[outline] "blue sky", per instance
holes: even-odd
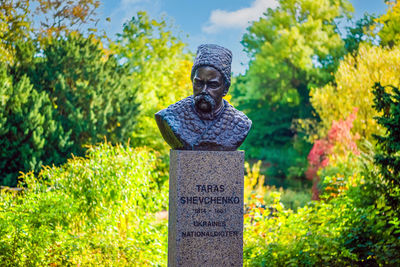
[[[248,58],[246,54],[242,51],[241,38],[248,25],[248,21],[255,20],[269,7],[273,7],[277,4],[275,0],[204,0],[200,1],[178,0],[101,0],[102,4],[98,11],[101,21],[98,26],[104,29],[110,37],[117,33],[122,31],[122,24],[136,14],[136,12],[141,10],[145,11],[153,18],[159,19],[161,16],[165,16],[172,21],[176,28],[176,33],[179,33],[181,38],[189,45],[189,49],[195,52],[198,45],[205,43],[215,43],[229,48],[233,53],[233,57],[232,70],[234,74],[243,73],[247,67]],[[385,13],[387,7],[382,0],[350,0],[354,7],[355,11],[355,17],[359,18],[366,12],[378,15]],[[106,17],[111,17],[111,22],[104,21]]]

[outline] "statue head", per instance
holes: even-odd
[[[195,104],[196,107],[199,111],[207,113],[218,110],[222,103],[222,97],[226,95],[228,92],[230,85],[231,68],[232,54],[229,50],[220,46],[212,44],[207,44],[199,46],[195,60],[192,68],[191,77],[193,85],[193,92]]]
[[[251,121],[241,112],[237,110],[222,98],[227,94],[230,86],[231,78],[231,69],[232,53],[227,49],[217,45],[209,44],[199,46],[195,60],[192,68],[191,77],[193,84],[193,96],[189,96],[156,113],[155,117],[157,124],[164,139],[173,149],[194,150],[225,151],[231,151],[235,150],[242,144],[248,133],[251,127]]]

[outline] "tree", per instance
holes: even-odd
[[[104,137],[114,143],[127,141],[131,135],[137,112],[137,106],[134,102],[135,94],[134,88],[128,88],[129,81],[128,72],[109,51],[104,49],[100,40],[103,36],[95,35],[96,30],[89,25],[97,23],[96,12],[100,2],[96,0],[76,0],[68,1],[50,0],[6,0],[0,2],[0,49],[1,81],[4,85],[1,92],[0,125],[1,138],[0,158],[1,184],[16,185],[19,172],[39,171],[41,165],[58,164],[66,161],[71,154],[82,155],[86,149],[86,145],[102,141]]]
[[[389,8],[387,13],[378,18],[376,21],[380,24],[381,28],[378,33],[381,40],[381,46],[387,46],[391,48],[397,44],[400,44],[400,2],[393,2],[385,1],[389,4]]]
[[[353,56],[357,56],[358,49],[361,43],[367,43],[372,44],[376,39],[376,34],[374,31],[376,24],[374,15],[369,14],[365,13],[363,17],[353,23],[354,25],[346,27],[346,37],[344,38],[345,46],[346,51],[353,54]]]
[[[73,0],[69,1],[53,0],[2,0],[0,3],[0,62],[4,62],[10,64],[20,64],[14,58],[16,51],[16,45],[19,43],[29,42],[36,38],[39,40],[49,42],[48,37],[54,37],[65,36],[69,33],[74,32],[87,33],[94,36],[96,33],[98,39],[105,37],[105,33],[99,34],[96,28],[90,27],[91,23],[95,26],[99,20],[96,16],[96,11],[100,4],[99,0]]]
[[[100,4],[100,0],[71,0],[67,1],[57,0],[30,0],[38,3],[37,6],[33,13],[35,15],[41,17],[40,26],[36,29],[36,33],[40,39],[52,36],[55,37],[64,36],[72,32],[77,32],[84,33],[87,29],[88,33],[93,34],[97,32],[96,28],[90,27],[90,24],[96,25],[99,20],[96,16],[97,15],[96,11]]]
[[[138,93],[135,102],[139,107],[139,115],[136,117],[137,123],[134,129],[131,143],[136,146],[141,146],[146,145],[166,152],[167,146],[160,136],[158,128],[154,119],[154,114],[160,110],[191,94],[191,84],[190,80],[191,62],[191,58],[190,54],[184,52],[185,44],[172,34],[170,27],[164,19],[158,21],[150,19],[145,12],[139,12],[136,17],[124,24],[124,28],[116,43],[112,48],[116,53],[120,62],[125,62],[124,64],[129,70],[131,79],[133,82],[130,86],[131,90],[137,90]]]
[[[379,192],[381,197],[377,202],[377,207],[380,211],[381,217],[379,233],[379,237],[385,237],[380,239],[377,247],[380,249],[386,264],[395,266],[400,264],[400,260],[398,256],[398,252],[400,248],[400,223],[399,219],[400,209],[400,113],[400,91],[398,87],[392,86],[384,86],[379,83],[375,83],[373,92],[374,97],[374,107],[381,115],[376,118],[378,122],[385,130],[385,134],[375,136],[378,142],[378,152],[375,156],[375,163],[379,168],[379,172],[375,178],[375,189]]]
[[[357,117],[354,122],[353,133],[357,133],[362,137],[360,141],[367,140],[374,143],[373,134],[382,134],[382,127],[373,118],[379,114],[373,107],[373,97],[372,88],[375,83],[379,82],[384,86],[389,85],[400,86],[400,47],[395,47],[391,49],[386,49],[379,47],[366,44],[361,44],[356,55],[348,54],[341,63],[335,75],[335,81],[321,88],[316,88],[311,90],[311,102],[321,120],[320,125],[320,136],[325,135],[334,121],[338,121],[349,116],[353,111],[354,107],[358,109]]]
[[[333,60],[339,58],[344,54],[343,43],[338,33],[335,20],[348,14],[352,8],[348,1],[338,1],[322,0],[318,1],[304,0],[281,0],[279,5],[275,10],[269,9],[262,18],[251,25],[243,38],[242,42],[251,59],[250,65],[247,74],[254,85],[248,89],[249,93],[248,98],[255,99],[267,100],[271,103],[284,103],[296,105],[297,102],[307,103],[308,88],[332,80],[331,71],[335,70],[337,63]]]
[[[41,168],[42,164],[59,164],[65,160],[67,149],[71,144],[69,133],[65,133],[60,123],[54,119],[53,112],[53,106],[47,93],[35,90],[26,75],[17,80],[12,77],[8,72],[6,67],[2,63],[0,70],[0,171],[0,184],[12,186],[16,186],[19,172],[37,171]]]
[[[375,159],[376,164],[380,167],[382,182],[380,189],[385,196],[388,204],[393,210],[391,212],[398,215],[400,212],[400,126],[400,91],[398,87],[388,86],[383,86],[379,83],[375,83],[373,93],[375,97],[374,101],[375,105],[374,106],[382,115],[378,117],[375,117],[380,125],[384,127],[387,133],[383,135],[374,135],[377,140],[380,151],[376,154]]]
[[[15,46],[17,42],[25,41],[29,37],[29,33],[31,29],[31,25],[28,16],[29,10],[28,8],[29,4],[29,0],[21,0],[17,1],[11,0],[2,0],[0,4],[0,62],[11,64],[14,64]]]
[[[136,94],[135,88],[130,88],[131,81],[127,68],[119,64],[115,56],[106,56],[97,40],[93,37],[85,38],[80,34],[76,33],[54,39],[44,47],[39,57],[35,47],[18,45],[17,50],[21,58],[30,58],[17,65],[4,67],[1,78],[3,84],[1,93],[2,105],[0,112],[1,123],[0,128],[2,144],[0,150],[1,163],[0,167],[1,173],[5,175],[0,182],[4,184],[15,185],[17,176],[20,171],[26,172],[32,170],[36,172],[41,169],[41,165],[58,164],[65,162],[72,154],[83,155],[87,146],[103,141],[105,136],[109,142],[116,143],[126,142],[131,136],[138,112],[135,102]]]
[[[99,41],[92,37],[86,38],[79,34],[70,34],[66,38],[61,37],[44,47],[43,56],[35,58],[35,63],[28,71],[31,80],[37,90],[47,92],[51,99],[58,119],[61,123],[66,132],[70,132],[74,145],[69,152],[80,156],[85,152],[83,145],[99,143],[105,136],[111,143],[126,142],[132,133],[138,106],[134,103],[136,96],[136,91],[128,85],[133,82],[128,76],[128,69],[119,64],[115,56],[105,56]]]
[[[346,0],[341,1],[325,0],[280,0],[277,9],[268,9],[262,18],[252,24],[243,37],[242,43],[250,57],[249,68],[239,84],[234,87],[233,94],[236,94],[237,102],[248,114],[253,121],[253,129],[247,141],[246,145],[250,147],[262,146],[267,150],[274,146],[276,150],[288,150],[283,160],[287,161],[288,155],[296,157],[306,158],[306,154],[300,151],[308,149],[301,145],[298,151],[294,153],[292,142],[299,133],[291,127],[293,120],[300,119],[313,118],[313,111],[309,99],[309,88],[321,86],[332,80],[332,74],[337,66],[337,59],[343,56],[345,51],[344,44],[338,32],[336,21],[345,16],[349,17],[353,6]],[[256,151],[252,156],[261,157]],[[278,136],[284,136],[280,141]]]

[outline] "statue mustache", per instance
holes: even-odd
[[[207,93],[202,93],[194,97],[195,103],[198,104],[202,101],[203,101],[209,104],[212,111],[216,106],[216,101]]]

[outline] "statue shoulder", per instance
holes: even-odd
[[[182,133],[182,129],[185,128],[185,121],[191,118],[192,111],[191,113],[192,95],[173,104],[162,110],[158,111],[155,115],[156,122],[165,141],[174,149],[181,149],[187,145],[181,135]]]
[[[189,96],[171,105],[164,109],[159,111],[155,114],[156,118],[160,117],[167,120],[170,119],[180,119],[181,118],[185,111],[187,111],[191,109],[192,101],[193,97]]]
[[[224,116],[231,124],[233,129],[237,129],[246,134],[246,136],[251,127],[252,123],[252,122],[243,112],[236,109],[230,104],[226,102],[227,106],[226,105],[226,110]]]
[[[242,112],[234,108],[233,106],[226,102],[226,107],[221,119],[221,124],[223,129],[223,133],[219,137],[230,149],[228,150],[236,150],[243,142],[246,138],[251,128],[252,123],[250,119]]]

